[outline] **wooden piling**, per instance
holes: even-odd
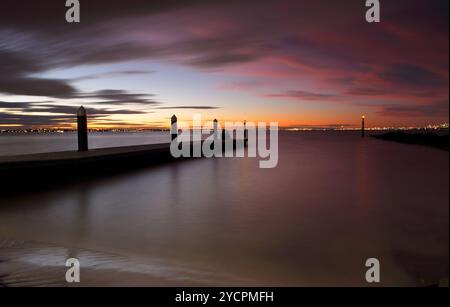
[[[246,121],[244,121],[244,145],[247,146],[248,140],[248,130],[246,125]]]
[[[78,142],[78,151],[88,151],[88,139],[87,118],[87,113],[84,107],[82,106],[78,109],[77,116],[77,120]]]
[[[213,129],[214,141],[220,140],[219,139],[218,122],[218,121],[219,120],[215,119],[213,121]]]
[[[362,138],[363,137],[365,137],[365,116],[362,116],[361,129]]]
[[[178,134],[177,122],[177,118],[174,114],[171,118],[171,139],[172,141],[177,138]]]

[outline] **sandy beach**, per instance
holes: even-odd
[[[226,285],[238,284],[243,281],[226,276],[219,276],[211,272],[202,272],[175,264],[166,263],[162,261],[145,262],[120,255],[82,249],[65,247],[49,244],[9,239],[2,239],[0,243],[0,286],[5,287],[66,287],[81,286],[86,287],[93,286],[97,287],[120,286],[209,286],[221,284]],[[74,256],[82,262],[80,283],[68,283],[65,279],[66,269],[65,260]]]

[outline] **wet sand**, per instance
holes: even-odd
[[[48,244],[9,239],[2,239],[0,243],[0,286],[7,287],[74,287],[81,286],[85,287],[132,286],[201,286],[234,285],[247,282],[227,276],[219,276],[212,272],[201,272],[194,269],[159,260],[147,261],[146,262],[115,254],[76,248],[71,248]],[[69,258],[75,258],[79,260],[81,265],[80,274],[80,283],[68,283],[65,279],[66,272],[69,268],[65,266],[65,261]]]

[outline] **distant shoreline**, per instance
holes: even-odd
[[[439,135],[435,133],[425,132],[416,133],[394,132],[390,132],[385,134],[377,135],[373,135],[372,137],[383,140],[390,141],[407,144],[419,145],[431,147],[442,150],[449,151],[449,137],[448,133],[444,135]]]
[[[401,127],[397,128],[391,127],[374,127],[364,129],[368,132],[385,132],[389,133],[393,132],[418,133],[448,133],[449,129],[447,124],[441,124],[443,125],[438,125],[426,127]],[[76,133],[77,129],[69,129],[63,128],[59,129],[0,129],[0,135],[16,135],[37,134],[63,134],[67,133],[72,134]],[[322,132],[326,131],[331,132],[358,132],[362,129],[359,127],[334,128],[330,127],[303,127],[299,128],[287,127],[280,127],[278,131],[291,132]],[[137,129],[131,128],[115,128],[113,129],[88,129],[88,133],[134,133],[157,132],[168,132],[171,130],[167,128],[141,128]]]

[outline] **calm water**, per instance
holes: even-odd
[[[431,148],[387,142],[369,138],[361,139],[358,133],[322,132],[280,133],[279,163],[276,169],[260,169],[256,158],[193,159],[86,182],[35,194],[0,200],[0,237],[39,243],[41,248],[31,248],[17,261],[26,266],[60,266],[68,250],[80,258],[82,264],[97,272],[98,278],[115,278],[119,284],[134,284],[165,285],[170,281],[202,284],[259,285],[365,285],[365,260],[376,256],[381,262],[382,285],[429,285],[448,275],[449,209],[449,153]],[[116,145],[124,140],[131,143],[158,137],[139,134],[132,136],[97,136],[97,144]],[[2,155],[29,146],[30,142],[27,136],[13,138],[14,145],[8,146],[8,138],[0,137]],[[121,258],[93,257],[86,254],[85,250]],[[49,148],[56,150],[56,140],[48,136]],[[120,276],[105,275],[108,270],[123,272]],[[41,144],[31,150],[42,151]],[[34,139],[31,144],[43,143]]]
[[[50,133],[48,134],[17,134],[13,135],[9,134],[0,134],[0,156],[49,152],[73,150],[77,150],[77,133],[66,133],[62,134],[56,133]],[[89,133],[89,147],[93,149],[98,148],[147,144],[158,143],[165,143],[170,141],[170,137],[168,132],[153,132],[131,133],[115,133],[106,132],[102,133]]]

